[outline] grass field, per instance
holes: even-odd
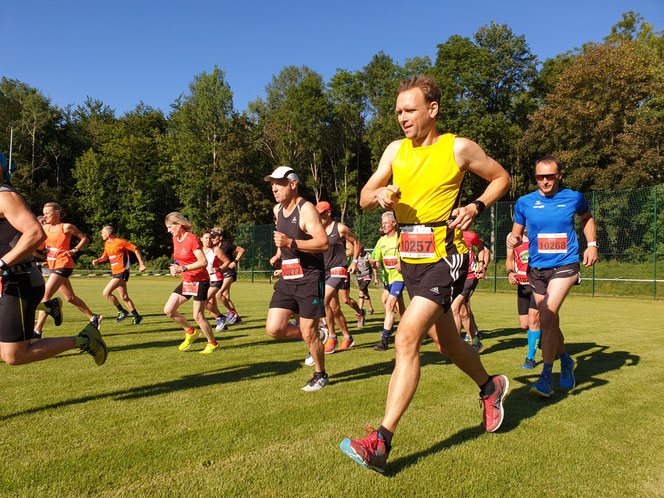
[[[139,326],[113,323],[114,310],[101,296],[105,278],[74,278],[73,285],[94,311],[108,315],[101,328],[110,349],[107,364],[97,367],[89,356],[71,352],[43,362],[17,367],[0,364],[0,424],[0,496],[230,496],[664,496],[664,410],[659,398],[664,392],[664,302],[648,300],[570,296],[564,306],[561,321],[570,352],[577,361],[577,387],[568,393],[558,387],[550,400],[534,399],[527,391],[541,369],[532,372],[520,369],[526,352],[525,335],[518,329],[515,295],[478,292],[473,299],[473,310],[486,338],[482,359],[490,373],[504,373],[511,379],[503,427],[491,435],[482,430],[477,387],[427,342],[422,349],[422,374],[418,391],[399,427],[385,476],[366,470],[343,455],[337,447],[343,438],[363,435],[363,426],[379,426],[395,350],[381,353],[372,350],[382,324],[382,312],[369,317],[366,329],[354,332],[357,345],[352,350],[326,357],[331,386],[311,394],[300,390],[312,374],[304,364],[304,343],[272,341],[263,328],[272,288],[267,284],[238,282],[232,294],[245,322],[222,333],[222,351],[209,356],[196,354],[205,346],[201,339],[187,352],[177,351],[183,332],[160,312],[176,281],[170,278],[146,277],[130,280],[130,293],[146,320]],[[71,306],[65,305],[65,324],[57,329],[49,322],[45,335],[68,335],[80,331],[86,319]],[[345,307],[350,323],[354,314]]]

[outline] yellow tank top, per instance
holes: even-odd
[[[454,159],[453,149],[455,134],[443,134],[434,145],[413,148],[411,139],[404,139],[393,161],[393,184],[400,186],[401,198],[394,209],[397,220],[402,227],[402,238],[410,227],[402,225],[413,225],[442,222],[450,218],[452,210],[460,205],[461,187],[465,172],[461,172]],[[401,249],[401,259],[408,263],[431,263],[453,254],[466,254],[468,250],[460,230],[450,230],[445,226],[432,228],[435,249],[416,251],[420,253],[418,257],[405,257],[403,243]]]

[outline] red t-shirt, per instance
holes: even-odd
[[[469,231],[464,231],[463,234],[464,240],[469,249],[469,263],[468,274],[467,278],[478,278],[474,272],[476,265],[475,253],[472,248],[474,245],[478,250],[483,246],[483,242],[476,233]]]
[[[518,284],[526,285],[529,283],[527,273],[528,269],[529,251],[529,242],[528,238],[524,236],[521,244],[513,249],[514,253],[516,268],[517,278]]]
[[[192,232],[186,232],[181,242],[173,235],[173,256],[179,266],[187,266],[196,263],[197,259],[194,253],[196,249],[202,250],[202,246],[198,238]],[[210,280],[206,267],[182,273],[182,282],[193,282]]]

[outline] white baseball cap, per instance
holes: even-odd
[[[295,180],[299,182],[299,178],[293,169],[287,166],[279,166],[269,175],[263,178],[267,182],[274,180],[281,180],[286,179],[291,180]]]

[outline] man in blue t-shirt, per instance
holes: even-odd
[[[543,372],[531,389],[532,393],[547,398],[553,394],[552,368],[555,357],[559,355],[561,362],[560,386],[569,389],[575,387],[574,370],[575,363],[565,351],[564,338],[559,326],[559,311],[565,298],[572,286],[580,283],[579,245],[574,226],[574,215],[580,215],[583,230],[588,246],[584,252],[583,265],[590,268],[597,260],[598,254],[595,223],[587,203],[581,193],[559,187],[563,172],[559,160],[553,156],[546,156],[536,162],[535,171],[538,190],[518,199],[515,208],[513,229],[507,240],[509,251],[520,244],[525,226],[530,242],[528,278],[539,310],[542,334],[541,343],[543,362]]]

